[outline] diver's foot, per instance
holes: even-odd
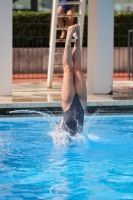
[[[73,36],[76,42],[77,39],[78,41],[78,37],[75,31],[73,34]]]
[[[73,34],[75,31],[75,25],[71,25],[73,26],[69,26],[68,28],[66,40],[66,46],[67,46],[71,45],[71,41]]]
[[[75,26],[75,31],[73,35],[73,36],[75,39],[76,40],[80,40],[80,27],[77,23]]]

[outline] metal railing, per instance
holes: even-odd
[[[128,35],[123,36],[121,35],[117,36],[115,36],[114,39],[114,44],[115,42],[114,47],[114,77],[120,79],[128,79],[128,46],[127,48]]]
[[[128,77],[130,81],[131,77],[133,80],[133,30],[129,30],[128,33]]]
[[[49,37],[45,36],[16,36],[15,35],[14,40],[16,40],[18,44],[18,46],[21,42],[21,46],[20,47],[14,47],[13,50],[13,77],[16,78],[35,78],[42,77],[43,79],[43,74],[48,72],[47,71],[48,60],[49,50],[48,45]],[[25,44],[25,40],[28,40],[28,43]],[[27,45],[29,42],[29,46]]]
[[[13,38],[13,78],[19,79],[30,78],[35,79],[33,78],[38,78],[42,79],[42,78],[46,77],[48,64],[49,48],[49,36],[45,34],[43,36],[43,30],[45,30],[45,26],[47,26],[47,24],[39,23],[18,23],[13,25],[18,27],[21,31],[25,25],[25,24],[32,27],[37,26],[42,26],[42,32],[34,36],[27,33],[27,35],[23,36],[19,35],[15,36],[14,34]],[[133,61],[132,63],[133,57],[133,31],[129,30],[126,35],[119,35],[114,37],[114,77],[119,79],[133,79]],[[87,35],[84,34],[83,38],[82,61],[82,69],[85,74],[87,71]],[[54,69],[54,76],[62,76],[63,70],[62,66]],[[62,52],[64,48],[63,44],[58,43],[56,47],[56,51],[58,52]],[[57,55],[59,56],[55,56],[56,62],[58,64],[62,63],[62,55]]]
[[[115,19],[114,28],[114,62],[114,77],[115,77],[122,80],[122,79],[125,80],[125,79],[127,80],[132,78],[133,74],[131,74],[131,70],[129,70],[129,61],[128,59],[130,55],[129,56],[128,39],[129,41],[128,32],[131,28],[132,30],[133,24],[133,23],[127,22],[125,23],[124,21],[123,23],[119,22],[118,18]],[[130,51],[132,51],[132,47],[131,46]]]
[[[13,47],[13,78],[16,79],[23,79],[28,78],[32,79],[37,78],[41,79],[45,77],[46,77],[48,64],[49,50],[49,36],[47,32],[46,33],[46,29],[48,29],[49,24],[43,23],[14,23],[13,26],[14,26]],[[87,60],[87,49],[88,48],[84,47],[82,53],[82,69],[85,73],[86,72]],[[61,66],[54,69],[54,76],[63,76],[63,67]],[[63,52],[64,47],[64,43],[57,43],[56,46],[56,52]],[[59,56],[55,55],[55,63],[60,64],[62,64],[62,55],[60,54]],[[84,40],[86,41],[88,36],[84,36]],[[20,34],[20,35],[15,35],[16,32],[20,32]],[[59,38],[60,32],[61,31],[57,31],[58,36]],[[39,26],[39,32],[37,32],[38,25]],[[21,33],[21,31],[24,31],[24,35],[22,34]]]

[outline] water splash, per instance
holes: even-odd
[[[38,111],[32,110],[15,110],[13,111],[9,111],[9,114],[38,114],[42,116],[46,116],[49,117],[52,115]]]
[[[105,109],[101,108],[103,109],[100,108],[98,109],[90,116],[89,120],[85,122],[84,127],[84,131],[86,135],[85,137],[90,141],[99,142],[103,141],[105,140],[102,135],[94,131],[97,130],[98,125],[100,129],[100,124],[104,123],[101,121],[103,120],[102,117],[97,117],[101,115],[101,113],[105,112]]]
[[[91,141],[98,142],[100,141],[100,137],[96,136],[93,134],[88,134],[88,137]]]
[[[13,110],[15,111],[10,111],[9,114],[31,114],[29,115],[34,114],[36,114],[42,116],[44,119],[46,117],[50,124],[50,126],[55,128],[57,125],[57,123],[55,119],[53,119],[54,115],[55,114],[51,114],[53,113],[46,110],[46,112],[45,113],[40,111],[30,110]]]
[[[83,144],[91,145],[91,142],[102,143],[112,142],[111,141],[110,137],[111,137],[110,133],[112,132],[112,126],[110,126],[106,127],[107,128],[106,135],[104,131],[105,126],[103,126],[105,118],[103,117],[101,117],[101,113],[103,113],[104,111],[104,116],[106,115],[105,112],[105,109],[101,108],[99,108],[91,115],[89,115],[89,118],[87,113],[85,113],[85,120],[84,124],[83,131],[82,133],[78,133],[74,136],[72,136],[68,133],[64,131],[63,130],[60,134],[59,131],[59,127],[61,120],[62,116],[62,112],[59,113],[61,114],[56,115],[49,111],[44,111],[26,110],[18,110],[10,111],[9,114],[30,114],[30,116],[35,115],[43,116],[42,117],[43,119],[47,121],[50,127],[48,132],[43,134],[46,134],[46,136],[49,136],[49,139],[52,138],[52,140],[55,146],[59,145],[68,146]],[[101,131],[99,132],[98,130],[100,129]]]
[[[49,122],[50,126],[51,127],[53,131],[52,131],[47,134],[51,135],[51,136],[55,145],[60,144],[67,145],[67,146],[71,144],[72,146],[72,144],[81,143],[85,142],[86,138],[85,140],[84,134],[77,133],[75,136],[72,136],[68,133],[64,131],[63,130],[60,134],[58,130],[62,115],[61,117],[61,115],[55,118],[55,115],[50,112],[48,114],[48,111],[44,113],[44,112],[37,111],[33,110],[13,110],[15,111],[10,111],[9,114],[37,114],[43,116],[41,117],[46,117]]]
[[[68,132],[63,131],[60,133],[57,129],[57,132],[51,132],[49,133],[53,139],[54,144],[57,145],[71,146],[74,145],[84,143],[86,142],[86,140],[83,134],[79,133],[75,133],[77,134],[75,136],[71,136]]]
[[[81,133],[77,133],[75,136],[71,136],[68,132],[62,131],[61,134],[58,130],[61,119],[62,116],[60,115],[55,118],[55,115],[50,112],[46,110],[46,112],[37,111],[33,110],[28,110],[24,109],[26,110],[18,110],[10,111],[9,114],[28,114],[32,115],[36,114],[42,116],[42,117],[47,119],[49,123],[52,130],[48,132],[48,136],[49,134],[52,138],[54,145],[62,145],[67,146],[79,144],[88,142],[88,138],[90,140],[97,141],[97,142],[101,139],[93,133],[90,132],[91,127],[93,127],[96,121],[96,117],[101,111],[102,110],[98,109],[91,115],[89,120],[84,123],[84,127],[82,135]]]

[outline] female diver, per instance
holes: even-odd
[[[75,136],[77,132],[78,133],[81,133],[83,129],[84,117],[84,111],[86,107],[87,103],[87,97],[86,82],[81,67],[81,56],[80,35],[80,28],[78,24],[70,26],[68,28],[65,47],[63,57],[64,77],[63,76],[62,93],[61,91],[62,103],[63,115],[61,121],[58,133],[56,139],[57,137],[57,142],[61,139],[61,135],[63,131],[67,132],[70,136]],[[73,51],[71,51],[71,40],[73,36],[75,40]]]

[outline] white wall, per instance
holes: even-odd
[[[12,93],[12,0],[0,0],[0,95],[11,95]]]
[[[107,94],[111,92],[113,83],[113,67],[114,63],[113,59],[113,55],[114,49],[113,51],[114,29],[114,1],[112,0],[89,0],[89,5],[88,26],[88,68],[87,66],[88,74],[88,94]]]

